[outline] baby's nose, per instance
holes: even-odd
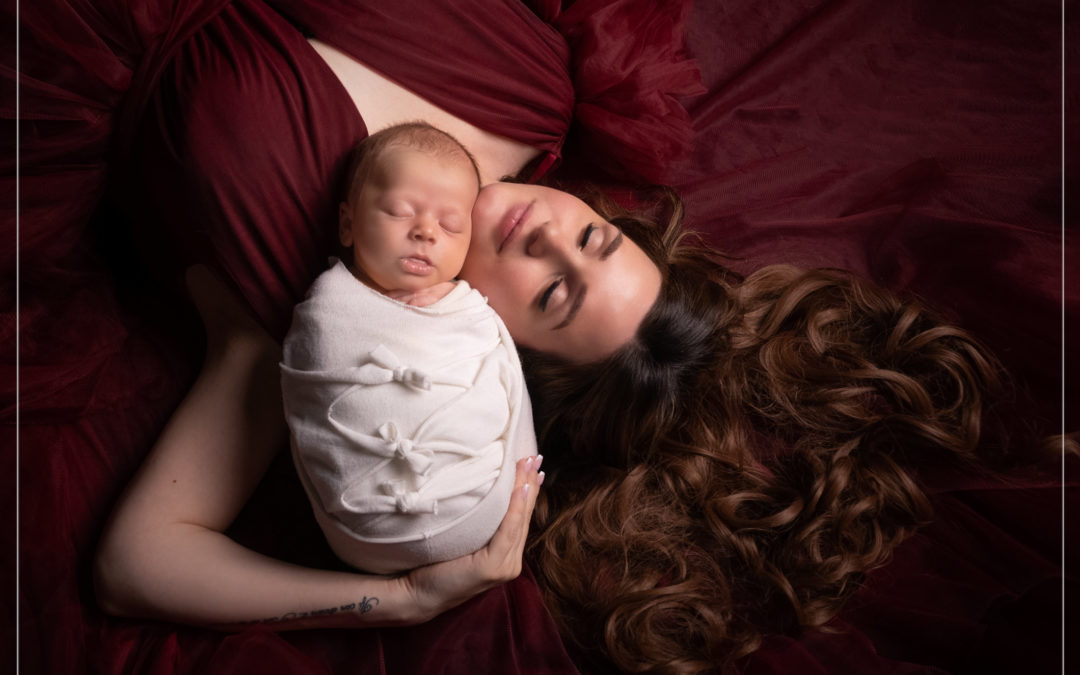
[[[421,214],[416,219],[410,232],[411,237],[416,240],[420,240],[433,241],[436,237],[438,230],[438,224],[433,217],[427,215]]]

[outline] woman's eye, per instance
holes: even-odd
[[[585,229],[581,239],[579,248],[584,250],[588,243],[593,232],[597,229],[594,225],[590,223]]]
[[[539,304],[541,311],[546,311],[547,306],[553,295],[556,291],[563,283],[563,279],[559,279],[555,281],[545,290],[540,299]]]

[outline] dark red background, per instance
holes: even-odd
[[[1051,0],[699,0],[690,17],[687,49],[699,62],[708,92],[686,101],[697,133],[693,153],[668,176],[687,201],[690,224],[735,256],[743,270],[778,261],[852,268],[899,292],[915,293],[990,344],[1036,403],[1030,422],[1060,428],[1062,380],[1076,369],[1061,362],[1063,308],[1067,333],[1075,336],[1080,288],[1062,280],[1062,258],[1075,260],[1074,218],[1062,218],[1062,6]],[[396,630],[217,633],[168,624],[107,618],[95,606],[88,573],[94,547],[110,507],[195,373],[200,352],[198,324],[189,310],[148,283],[145,271],[124,261],[132,250],[100,224],[121,216],[100,202],[108,180],[110,151],[132,77],[145,76],[138,56],[187,14],[195,22],[208,2],[146,3],[129,13],[122,2],[21,3],[21,155],[18,323],[15,312],[15,247],[0,249],[0,341],[2,377],[3,473],[19,483],[19,620],[22,673],[300,673],[563,672],[569,664],[529,576],[485,595],[423,627]],[[1062,592],[1076,592],[1061,580],[1061,476],[1052,470],[1046,476],[1006,485],[955,475],[929,475],[939,518],[898,550],[893,564],[875,573],[833,626],[836,632],[772,638],[744,664],[749,673],[1059,673]],[[286,461],[278,463],[234,530],[237,537],[275,555],[318,564],[328,558]],[[15,240],[13,2],[4,0],[3,78],[3,241]],[[4,541],[15,541],[15,490],[0,494]],[[1066,195],[1075,183],[1076,131],[1067,131]],[[1075,2],[1068,2],[1066,58],[1076,63]],[[14,452],[16,335],[19,341],[19,467]],[[1076,378],[1066,377],[1067,427],[1076,428]],[[14,619],[12,593],[0,595],[9,625]],[[65,35],[67,61],[46,37]],[[14,655],[14,632],[5,631],[2,648]],[[1077,100],[1073,86],[1064,97],[1071,118]],[[15,561],[5,555],[5,579],[13,579]],[[1076,625],[1070,614],[1065,631],[1076,641]],[[1075,560],[1076,538],[1064,540]],[[1075,514],[1075,489],[1066,495]]]

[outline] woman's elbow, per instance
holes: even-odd
[[[142,596],[139,581],[141,577],[136,549],[126,540],[122,533],[107,529],[100,542],[93,561],[92,576],[95,598],[100,609],[108,615],[124,617],[135,617],[141,615],[140,609],[145,604],[139,600]]]
[[[130,616],[129,604],[126,600],[126,595],[123,590],[122,577],[116,560],[103,545],[96,553],[93,565],[93,588],[98,607],[106,614],[114,616]]]

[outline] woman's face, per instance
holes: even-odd
[[[581,363],[603,359],[631,339],[660,292],[661,276],[657,267],[637,245],[581,200],[565,192],[533,185],[497,183],[483,187],[472,210],[473,236],[460,276],[486,296],[519,344]]]

